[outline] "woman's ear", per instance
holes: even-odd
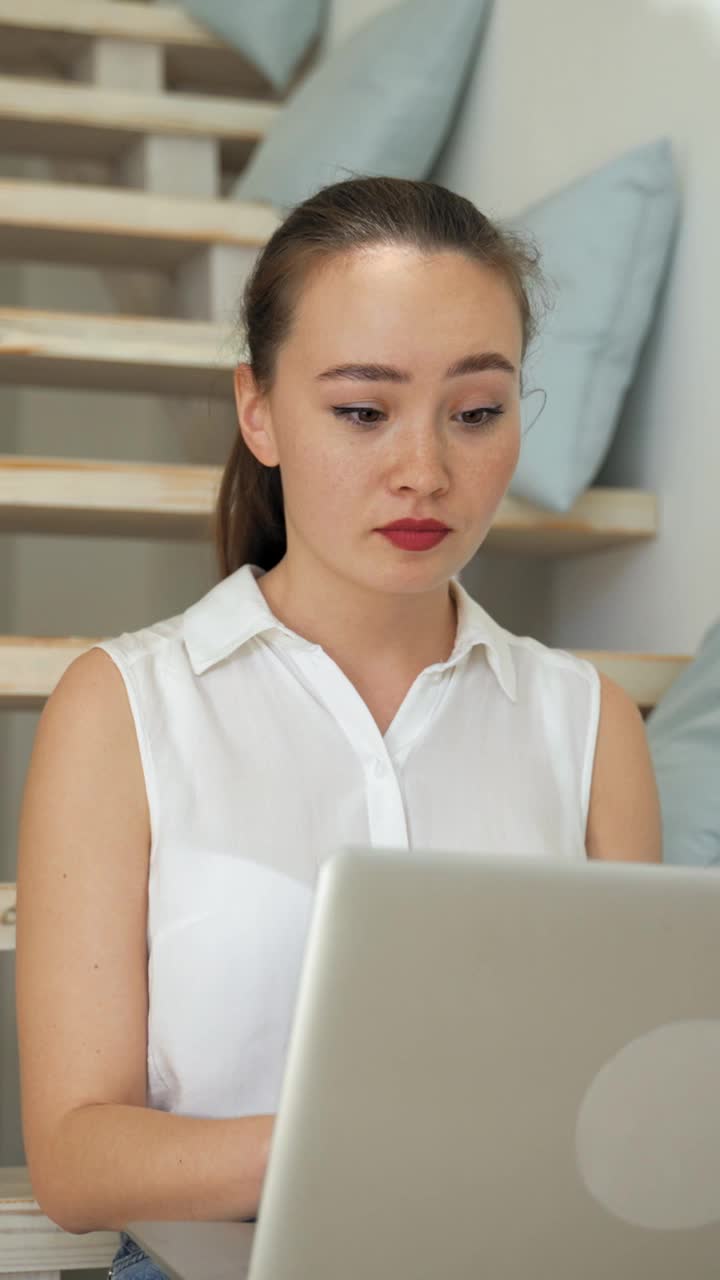
[[[236,368],[233,377],[235,402],[239,428],[247,446],[257,459],[265,465],[271,467],[279,464],[279,458],[272,426],[269,404],[266,397],[257,390],[250,365],[246,363],[239,363]]]

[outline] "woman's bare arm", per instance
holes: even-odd
[[[620,861],[662,862],[662,838],[661,815],[657,786],[644,723],[640,710],[626,691],[607,676],[601,675],[601,706],[586,837],[586,850],[589,858]]]
[[[52,1199],[40,1207],[67,1232],[84,1233],[95,1230],[123,1230],[131,1221],[242,1221],[256,1218],[275,1116],[260,1115],[229,1119],[186,1117],[144,1107],[103,1102],[66,1114],[56,1129],[49,1164],[52,1171]]]
[[[17,877],[16,993],[23,1133],[33,1192],[42,1209],[66,1231],[118,1230],[131,1220],[240,1219],[256,1216],[274,1117],[258,1116],[224,1120],[177,1116],[146,1107],[147,1012],[147,900],[150,824],[140,754],[124,681],[109,655],[95,647],[68,666],[45,705],[36,732],[21,806]]]

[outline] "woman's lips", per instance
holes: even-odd
[[[430,529],[387,528],[377,530],[395,545],[403,549],[414,551],[419,551],[429,549],[439,544],[450,531],[449,529],[440,529],[436,530]]]

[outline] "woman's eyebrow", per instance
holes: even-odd
[[[316,376],[316,380],[346,379],[350,380],[406,382],[412,381],[412,375],[395,367],[376,363],[346,363],[329,368]],[[469,373],[476,373],[491,369],[504,371],[515,375],[515,366],[502,353],[489,351],[469,354],[458,360],[448,368],[444,376],[448,378],[462,376]]]

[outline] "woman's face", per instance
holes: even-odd
[[[242,365],[236,381],[239,420],[248,446],[266,465],[280,465],[288,539],[288,558],[302,568],[315,561],[364,587],[392,591],[430,590],[461,570],[483,542],[516,467],[520,445],[519,385],[522,336],[520,313],[513,294],[500,274],[452,251],[423,256],[408,248],[383,247],[338,258],[310,275],[296,309],[292,333],[279,353],[274,388],[266,402],[256,395]],[[403,517],[436,518],[451,529],[437,546],[423,551],[402,550],[377,531],[378,527]],[[447,377],[448,368],[469,355],[482,355],[488,367]],[[327,371],[344,364],[377,366],[373,376],[331,374]]]

